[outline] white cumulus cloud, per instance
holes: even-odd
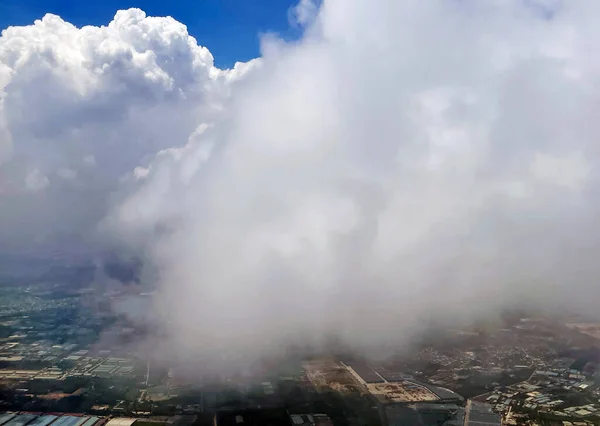
[[[108,194],[115,190],[122,176],[148,163],[159,150],[185,144],[190,133],[203,122],[215,120],[221,114],[232,84],[250,70],[254,63],[238,64],[232,71],[214,68],[212,54],[189,35],[185,26],[171,18],[148,17],[140,9],[118,11],[108,26],[78,28],[50,13],[30,26],[6,28],[0,39],[0,165],[4,179],[10,182],[12,190],[0,202],[0,237],[7,245],[9,241],[25,244],[32,243],[11,220],[28,215],[29,231],[52,235],[52,227],[60,232],[87,233],[105,213]],[[38,190],[35,197],[24,193],[31,188]],[[55,223],[46,222],[53,215]],[[65,198],[73,202],[66,207]],[[70,227],[76,222],[82,227]]]
[[[301,40],[288,43],[273,37],[264,38],[262,58],[227,71],[214,69],[209,51],[198,46],[181,24],[169,18],[148,18],[139,10],[120,11],[107,27],[78,29],[50,14],[30,27],[7,29],[0,40],[3,134],[8,134],[2,168],[16,189],[10,212],[28,211],[33,195],[18,192],[32,169],[49,180],[37,191],[82,227],[99,225],[103,236],[145,258],[147,283],[157,287],[153,318],[167,337],[155,349],[181,360],[202,360],[205,367],[225,353],[254,358],[295,339],[318,341],[333,332],[355,345],[404,343],[431,319],[460,321],[488,315],[515,304],[544,308],[571,308],[593,313],[598,302],[598,177],[600,125],[594,114],[600,93],[598,61],[591,53],[600,30],[593,19],[600,11],[598,2],[397,0],[327,0],[320,4],[302,1],[295,12],[306,30]],[[53,180],[60,170],[73,170],[72,179]],[[17,218],[0,210],[2,227]]]
[[[355,344],[404,342],[432,317],[456,321],[488,315],[506,306],[563,307],[593,311],[598,302],[596,278],[600,272],[595,259],[600,240],[596,218],[599,125],[592,112],[599,98],[598,61],[590,54],[590,41],[600,35],[592,18],[600,6],[590,1],[557,4],[516,1],[391,1],[328,0],[316,12],[301,41],[287,44],[274,38],[264,40],[262,64],[258,72],[233,94],[227,118],[174,152],[159,154],[144,176],[115,207],[109,220],[129,242],[135,241],[161,271],[157,309],[171,338],[167,347],[180,356],[212,355],[223,350],[257,356],[291,338],[318,339],[333,331]],[[300,2],[297,12],[302,12],[313,3]]]

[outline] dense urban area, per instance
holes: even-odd
[[[40,273],[29,271],[18,278],[3,276],[0,286],[0,426],[57,426],[270,425],[308,426],[427,425],[556,425],[567,426],[600,424],[600,325],[572,317],[510,313],[496,320],[460,329],[442,329],[416,342],[412,348],[375,362],[343,348],[323,353],[293,353],[266,361],[254,374],[237,377],[193,377],[178,370],[178,366],[155,361],[150,354],[132,350],[128,344],[143,332],[115,310],[119,303],[137,301],[138,310],[150,296],[135,285],[96,285],[94,268],[65,267]]]

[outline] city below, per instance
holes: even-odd
[[[496,320],[461,329],[438,330],[405,350],[379,360],[369,359],[341,347],[319,352],[287,350],[286,355],[266,359],[250,373],[242,375],[190,375],[189,371],[132,350],[132,344],[144,332],[110,308],[120,301],[145,300],[150,296],[131,286],[98,289],[56,283],[56,279],[35,279],[23,286],[4,281],[0,298],[0,410],[0,426],[68,426],[251,425],[356,425],[470,425],[475,426],[510,425],[600,425],[600,341],[600,326],[580,318],[539,315],[530,317],[514,312]]]

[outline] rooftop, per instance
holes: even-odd
[[[107,422],[105,426],[130,426],[137,420],[134,418],[113,418]]]

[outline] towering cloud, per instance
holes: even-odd
[[[139,166],[144,167],[160,150],[184,144],[197,126],[219,114],[228,95],[232,82],[250,68],[252,64],[241,64],[234,70],[225,71],[214,68],[212,55],[189,36],[184,25],[170,18],[147,17],[141,10],[118,11],[109,26],[77,28],[54,15],[48,15],[28,27],[10,27],[3,31],[0,41],[0,168],[0,238],[4,246],[27,246],[45,239],[55,240],[57,234],[74,235],[87,233],[105,215],[108,194],[118,188],[119,179]]]
[[[106,211],[106,194],[111,193],[108,212],[99,226],[103,233],[144,257],[157,288],[155,321],[169,336],[163,348],[191,358],[234,352],[253,358],[291,339],[318,339],[333,331],[355,345],[402,341],[432,317],[457,320],[476,317],[517,302],[546,307],[564,306],[594,311],[598,301],[598,146],[599,125],[594,113],[599,99],[598,62],[591,52],[600,31],[594,21],[600,9],[596,1],[565,2],[534,0],[455,1],[327,0],[319,5],[303,0],[291,14],[306,28],[302,40],[288,44],[272,36],[264,38],[262,59],[226,72],[213,68],[210,54],[188,37],[183,26],[170,19],[145,18],[140,11],[119,12],[109,27],[76,29],[52,16],[31,27],[8,29],[1,40],[0,56],[7,65],[2,108],[6,134],[10,136],[12,155],[3,167],[20,173],[21,194],[53,194],[52,202],[95,198],[89,188],[101,188],[101,212]],[[88,225],[99,217],[69,205],[64,209]]]

